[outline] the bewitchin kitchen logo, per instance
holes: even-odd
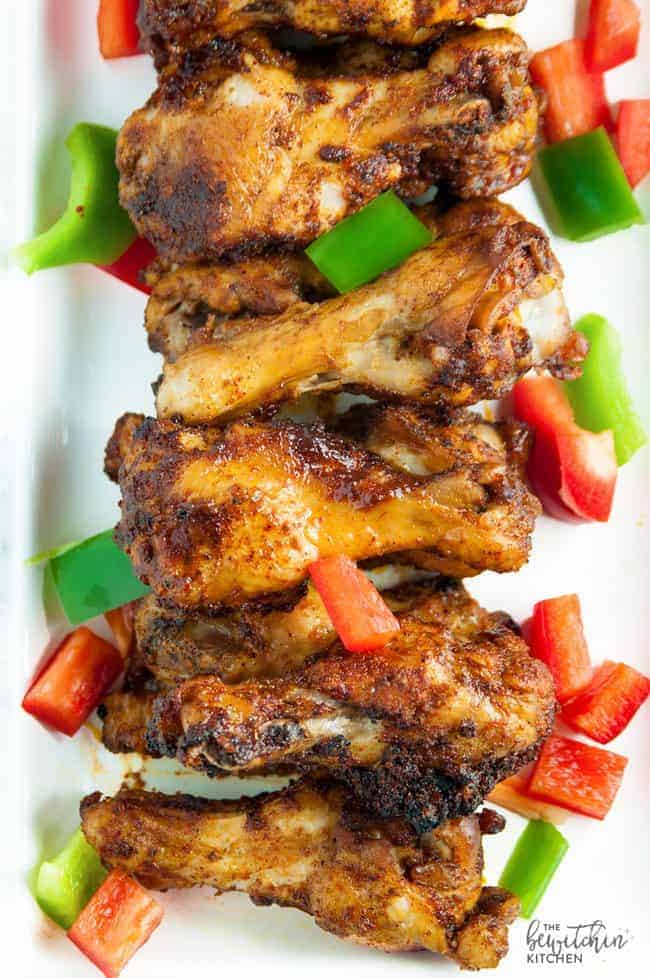
[[[581,965],[594,956],[605,957],[606,953],[622,950],[633,938],[628,931],[615,931],[607,928],[603,921],[597,920],[588,923],[570,924],[542,921],[534,918],[528,926],[526,933],[527,956],[526,960],[527,964],[540,965],[565,964]]]

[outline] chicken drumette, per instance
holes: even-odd
[[[499,830],[499,819],[491,812],[452,821],[419,839],[405,822],[378,820],[360,809],[344,788],[331,783],[302,781],[281,792],[235,801],[210,801],[180,795],[175,797],[124,789],[115,798],[87,797],[82,804],[83,833],[107,865],[135,875],[146,886],[159,889],[208,885],[220,892],[243,889],[257,903],[294,907],[313,916],[318,926],[335,935],[387,951],[424,949],[450,956],[466,968],[495,967],[506,952],[508,925],[518,914],[519,901],[505,890],[482,887],[482,831]]]

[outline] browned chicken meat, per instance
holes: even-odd
[[[454,208],[434,224],[442,233],[432,245],[412,255],[398,268],[350,294],[309,302],[299,296],[323,294],[326,288],[298,255],[277,259],[259,258],[231,266],[193,266],[150,274],[154,289],[147,311],[147,327],[152,347],[165,353],[167,360],[157,394],[158,417],[179,417],[190,425],[228,418],[268,404],[294,400],[307,393],[350,390],[382,398],[408,399],[429,405],[461,405],[501,396],[531,367],[547,367],[560,376],[572,376],[586,349],[585,340],[571,329],[561,294],[562,273],[544,233],[503,204],[476,201]]]
[[[174,756],[184,765],[210,774],[251,775],[289,766],[306,772],[324,770],[350,786],[366,808],[386,817],[405,817],[420,833],[455,815],[472,813],[496,784],[534,758],[552,729],[555,707],[553,684],[545,665],[531,657],[524,641],[502,617],[456,615],[453,611],[438,618],[406,613],[400,616],[400,631],[382,651],[372,656],[349,655],[338,642],[322,657],[291,676],[229,685],[215,676],[202,676],[186,681],[156,701],[146,739],[152,754]]]
[[[206,885],[219,891],[244,890],[255,903],[294,907],[313,916],[319,926],[334,935],[387,951],[424,949],[450,956],[465,968],[495,967],[508,948],[508,924],[518,915],[519,901],[505,890],[483,886],[481,833],[501,828],[494,812],[454,820],[420,838],[403,822],[376,820],[361,810],[341,786],[325,782],[301,782],[281,792],[233,801],[210,801],[181,795],[171,796],[124,789],[115,798],[87,797],[82,804],[83,831],[106,865],[127,871],[149,888],[165,889]]]
[[[129,660],[125,689],[108,696],[102,707],[104,744],[113,752],[137,751],[146,754],[146,731],[157,692],[196,676],[213,675],[228,683],[241,683],[251,679],[283,677],[296,673],[310,661],[327,653],[338,637],[318,593],[309,584],[304,595],[293,607],[286,609],[269,609],[246,606],[215,617],[184,616],[178,609],[165,607],[153,594],[141,600],[135,615],[135,643]],[[508,616],[485,612],[459,582],[437,576],[383,589],[383,598],[398,618],[405,614],[427,623],[437,623],[458,642],[471,641],[478,635],[509,627]],[[383,567],[374,573],[380,575],[401,576],[399,568]]]
[[[288,27],[323,37],[360,34],[393,43],[412,45],[422,44],[449,26],[461,23],[467,24],[490,13],[514,15],[524,7],[525,0],[392,0],[261,0],[148,0],[144,0],[141,21],[142,30],[149,47],[156,52],[166,48],[174,51],[201,46],[216,36],[229,37],[250,29]]]
[[[122,514],[115,539],[130,556],[138,575],[167,603],[189,611],[214,612],[256,600],[287,602],[286,589],[297,588],[307,577],[309,564],[319,557],[343,553],[358,561],[425,549],[427,567],[452,576],[467,576],[484,570],[511,571],[525,563],[539,504],[520,476],[527,438],[517,425],[490,425],[470,413],[461,415],[451,424],[442,424],[408,407],[357,406],[339,422],[341,433],[329,431],[321,424],[301,424],[287,420],[242,420],[225,428],[185,428],[131,414],[119,420],[107,450],[106,471],[120,482]],[[347,436],[344,429],[365,433],[365,443]]]
[[[493,195],[522,180],[529,170],[538,123],[538,104],[528,79],[528,52],[522,39],[506,31],[467,30],[448,36],[432,54],[420,51],[390,52],[364,41],[361,48],[335,49],[333,64],[315,66],[313,53],[307,60],[277,51],[260,35],[247,35],[235,41],[220,40],[188,55],[162,79],[150,101],[126,121],[118,142],[121,200],[141,234],[150,239],[161,255],[180,261],[250,254],[274,246],[298,249],[390,187],[412,196],[435,182],[464,197]]]

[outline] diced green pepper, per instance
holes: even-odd
[[[590,346],[589,353],[582,366],[582,376],[565,384],[578,425],[596,433],[608,429],[613,430],[618,464],[623,465],[647,442],[648,438],[629,394],[621,362],[622,347],[619,334],[605,318],[596,314],[590,314],[581,318],[575,325],[575,329],[587,336]]]
[[[540,819],[530,821],[519,838],[499,880],[499,886],[518,896],[521,902],[521,916],[527,919],[531,917],[542,898],[553,876],[569,848],[568,842],[552,824]]]
[[[36,899],[43,912],[64,929],[69,929],[107,875],[95,850],[86,840],[79,828],[68,842],[65,847],[54,859],[43,862],[39,868],[36,885]]]
[[[71,156],[72,168],[69,199],[65,212],[50,229],[15,249],[12,256],[28,275],[39,270],[74,263],[85,262],[103,265],[111,264],[125,252],[136,237],[136,232],[127,214],[119,205],[118,190],[119,175],[115,162],[117,132],[107,127],[81,122],[73,128],[65,142]]]
[[[573,241],[584,242],[621,230],[635,224],[644,224],[643,215],[635,198],[607,133],[602,127],[582,135],[543,147],[537,155],[538,167],[543,179],[540,198],[550,224],[557,233]]]
[[[330,231],[319,238],[307,248],[307,255],[321,272],[335,287],[340,293],[348,292],[374,279],[387,270],[397,266],[415,251],[431,243],[433,235],[395,194],[389,191],[377,198],[357,213],[345,219]]]
[[[64,551],[50,561],[50,565],[56,589],[70,624],[76,625],[143,596],[150,591],[135,575],[130,559],[113,541],[112,531],[108,530]]]

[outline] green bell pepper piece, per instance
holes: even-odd
[[[621,363],[622,347],[619,334],[605,318],[596,314],[587,314],[575,324],[575,329],[585,335],[590,345],[589,353],[582,366],[582,376],[565,384],[577,423],[588,430],[598,432],[609,429],[613,431],[618,464],[622,466],[647,442],[648,438],[630,397]]]
[[[553,876],[569,848],[568,842],[551,823],[540,819],[530,821],[519,838],[499,880],[499,886],[518,896],[521,902],[521,916],[527,919],[531,917],[542,898]]]
[[[573,241],[584,242],[621,230],[635,224],[644,224],[644,218],[606,131],[601,127],[583,135],[543,147],[537,156],[538,172],[542,178],[542,187],[538,185],[540,202],[553,229],[559,234]]]
[[[119,205],[118,190],[119,175],[115,162],[117,133],[109,128],[89,123],[80,123],[73,128],[65,142],[71,156],[72,168],[69,199],[65,212],[50,229],[16,248],[13,253],[14,258],[23,270],[29,274],[42,269],[83,262],[105,265],[111,264],[125,252],[136,237],[136,232],[127,214]]]
[[[343,220],[330,231],[319,238],[306,249],[306,253],[319,270],[335,287],[340,293],[348,292],[376,278],[385,271],[397,266],[415,251],[430,244],[434,236],[393,192],[389,191],[378,197],[357,213]]]
[[[130,559],[114,542],[112,530],[108,530],[65,550],[53,558],[50,563],[54,584],[70,624],[74,626],[145,595],[150,589],[136,577]]]
[[[43,862],[39,869],[36,884],[36,900],[45,914],[66,930],[70,928],[107,875],[95,850],[86,840],[79,828],[63,849],[54,859]]]

